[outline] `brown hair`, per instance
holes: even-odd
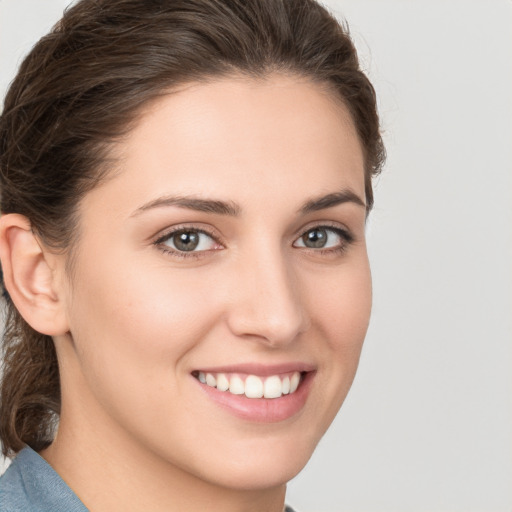
[[[80,199],[108,173],[108,145],[129,130],[144,105],[180,84],[236,73],[262,78],[273,70],[298,75],[330,86],[350,111],[363,148],[365,159],[366,198],[369,210],[373,203],[371,179],[380,169],[384,156],[373,87],[359,68],[356,52],[345,27],[313,0],[83,0],[65,11],[62,19],[49,34],[40,40],[25,59],[7,94],[0,120],[0,204],[3,213],[20,213],[28,218],[36,235],[50,247],[58,249],[72,248],[79,234],[76,212]],[[37,451],[50,444],[60,408],[60,391],[58,365],[52,338],[34,331],[19,314],[6,293],[7,316],[3,345],[4,359],[0,398],[0,437],[5,455],[13,455],[27,444]]]

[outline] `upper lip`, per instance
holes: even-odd
[[[308,372],[313,371],[317,368],[311,364],[303,362],[286,362],[288,363],[273,364],[269,365],[265,364],[251,363],[243,363],[212,367],[204,367],[198,368],[194,371],[201,371],[205,373],[236,373],[263,376],[268,376],[294,372]]]

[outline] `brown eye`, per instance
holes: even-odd
[[[320,228],[316,228],[306,232],[302,237],[303,242],[305,247],[314,248],[323,248],[326,244],[328,240],[328,234],[326,229]]]
[[[308,230],[298,239],[294,242],[293,246],[295,247],[313,249],[344,249],[352,240],[351,235],[343,229],[326,226],[319,226]]]
[[[172,237],[172,241],[176,249],[182,251],[193,251],[198,247],[199,243],[199,233],[192,231],[186,231],[175,233]]]
[[[166,235],[158,240],[156,243],[164,246],[175,252],[179,252],[186,253],[206,251],[218,248],[218,243],[214,240],[212,236],[205,232],[195,229],[180,229]]]

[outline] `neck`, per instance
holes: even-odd
[[[254,512],[264,510],[271,512],[282,512],[284,507],[285,485],[261,489],[242,489],[218,485],[189,472],[186,468],[179,468],[147,448],[142,446],[127,433],[118,431],[106,421],[99,421],[95,416],[93,425],[75,409],[70,415],[63,401],[59,430],[54,443],[40,454],[46,459],[91,512],[99,512],[115,510],[135,511],[146,510],[172,512],[186,510],[190,512]]]

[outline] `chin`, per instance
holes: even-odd
[[[293,433],[285,436],[268,436],[267,440],[262,437],[251,440],[239,440],[226,447],[222,457],[214,456],[208,461],[209,457],[204,457],[202,466],[204,470],[203,479],[210,480],[223,487],[240,490],[261,490],[283,486],[298,474],[305,466],[309,460],[319,440],[318,433],[304,431],[300,437]]]
[[[264,461],[260,460],[252,461],[243,460],[235,461],[216,474],[215,483],[222,487],[243,491],[259,491],[284,486],[292,479],[303,469],[310,457],[310,454],[301,458],[294,457],[275,459]]]

